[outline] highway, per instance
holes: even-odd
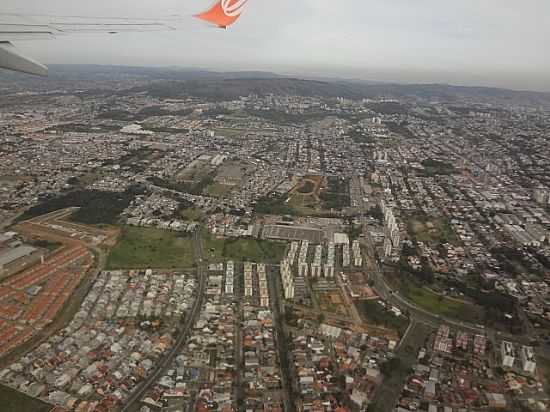
[[[197,230],[194,235],[195,245],[195,256],[198,263],[197,270],[197,275],[199,283],[197,294],[192,310],[186,318],[184,327],[180,332],[173,347],[168,354],[157,365],[151,374],[131,393],[130,397],[126,400],[125,405],[122,409],[123,412],[133,412],[139,410],[139,403],[149,389],[162,375],[171,365],[173,361],[180,352],[187,339],[189,332],[198,318],[204,300],[206,285],[206,275],[203,260],[203,248],[199,233]]]

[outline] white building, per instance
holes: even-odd
[[[308,264],[306,263],[301,263],[299,266],[299,276],[302,277],[307,277],[308,275]]]
[[[354,266],[358,267],[363,265],[363,260],[361,252],[360,244],[358,240],[354,240],[352,245],[352,249],[354,257]]]
[[[502,365],[503,367],[512,368],[514,364],[515,360],[515,352],[514,347],[512,343],[507,341],[503,341],[501,345],[501,351]]]
[[[294,285],[294,280],[291,267],[287,260],[283,260],[281,263],[280,270],[281,277],[284,290],[285,299],[289,300],[294,299],[295,292]]]
[[[317,245],[315,249],[315,253],[313,262],[311,266],[311,276],[313,277],[317,277],[317,278],[321,276],[321,271],[322,249],[323,249],[322,245]]]
[[[342,254],[343,260],[343,267],[349,267],[350,263],[350,252],[349,243],[345,243],[347,244],[343,244],[343,256]]]
[[[534,374],[536,370],[536,359],[533,348],[528,346],[522,346],[520,353],[520,355],[522,370],[527,373]]]

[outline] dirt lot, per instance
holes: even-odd
[[[346,316],[350,315],[348,310],[344,302],[344,299],[341,294],[337,290],[332,292],[326,292],[318,293],[318,299],[320,307],[322,311],[328,311],[339,315]]]

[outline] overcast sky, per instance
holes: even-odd
[[[56,41],[22,42],[17,46],[44,63],[85,63],[200,67],[218,70],[262,70],[301,75],[317,75],[401,82],[440,82],[456,84],[500,86],[513,88],[550,91],[550,0],[251,0],[240,21],[228,31],[213,29],[189,16],[212,5],[212,0],[2,0],[2,12],[16,12],[95,16],[160,17],[178,14],[182,16],[179,31],[164,33],[130,33],[114,35],[84,34],[56,39]]]

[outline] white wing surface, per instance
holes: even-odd
[[[77,33],[109,33],[114,34],[122,32],[147,32],[176,30],[177,23],[181,22],[181,18],[174,18],[158,20],[111,18],[101,18],[57,16],[33,16],[14,14],[0,14],[0,68],[38,75],[47,75],[47,67],[20,52],[12,43],[20,41],[52,39],[56,37]]]

